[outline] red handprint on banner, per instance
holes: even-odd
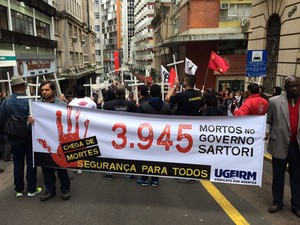
[[[56,164],[62,167],[77,167],[77,162],[67,162],[65,155],[61,146],[62,144],[82,139],[79,136],[79,126],[78,119],[79,121],[80,111],[76,109],[75,116],[75,132],[71,133],[72,127],[72,122],[71,117],[72,111],[72,107],[68,106],[67,109],[67,133],[64,133],[63,130],[62,115],[62,111],[58,110],[56,113],[56,122],[58,134],[58,138],[59,144],[57,148],[57,152],[53,154],[51,147],[50,147],[45,139],[37,139],[38,143],[45,149],[49,152],[52,158]],[[85,129],[84,138],[86,138],[88,128],[89,124],[89,119],[85,120],[84,125]]]

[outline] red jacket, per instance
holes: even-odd
[[[236,116],[253,115],[263,115],[266,113],[268,106],[268,101],[260,96],[260,94],[254,94],[250,96],[246,99],[246,100],[241,106],[240,108],[234,111],[234,115]]]

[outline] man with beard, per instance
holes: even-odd
[[[64,200],[69,200],[71,196],[70,191],[70,181],[69,177],[68,172],[67,170],[62,168],[58,169],[56,169],[48,167],[42,167],[42,171],[44,179],[44,185],[45,183],[46,190],[43,196],[41,196],[40,201],[46,201],[56,196],[56,178],[55,171],[56,171],[60,182],[61,198]],[[52,81],[43,81],[40,85],[40,90],[42,97],[41,101],[47,103],[51,103],[63,105],[67,104],[57,97],[56,96],[56,86],[54,82]],[[34,119],[31,115],[28,120],[29,123],[33,125],[34,123]]]
[[[281,209],[284,205],[283,200],[286,168],[289,164],[289,171],[291,194],[291,204],[292,212],[298,217],[300,217],[300,153],[299,149],[300,137],[300,132],[297,131],[300,129],[299,120],[299,107],[300,103],[299,92],[299,79],[294,76],[290,76],[285,79],[285,86],[284,86],[286,93],[282,95],[273,97],[269,99],[269,104],[267,112],[267,138],[269,135],[268,151],[272,156],[273,179],[272,184],[273,203],[269,208],[269,213],[275,213]]]

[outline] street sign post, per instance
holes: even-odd
[[[266,76],[267,70],[267,50],[248,50],[247,53],[247,58],[246,73],[246,77],[257,77]]]

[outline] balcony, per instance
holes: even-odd
[[[57,48],[57,41],[52,40],[44,38],[34,36],[21,33],[7,30],[3,29],[0,28],[0,42],[7,43],[23,45],[35,46],[39,47],[50,48]]]
[[[17,0],[20,2],[24,2],[26,6],[27,5],[51,17],[51,16],[55,17],[57,16],[57,12],[55,8],[43,1],[39,0]]]

